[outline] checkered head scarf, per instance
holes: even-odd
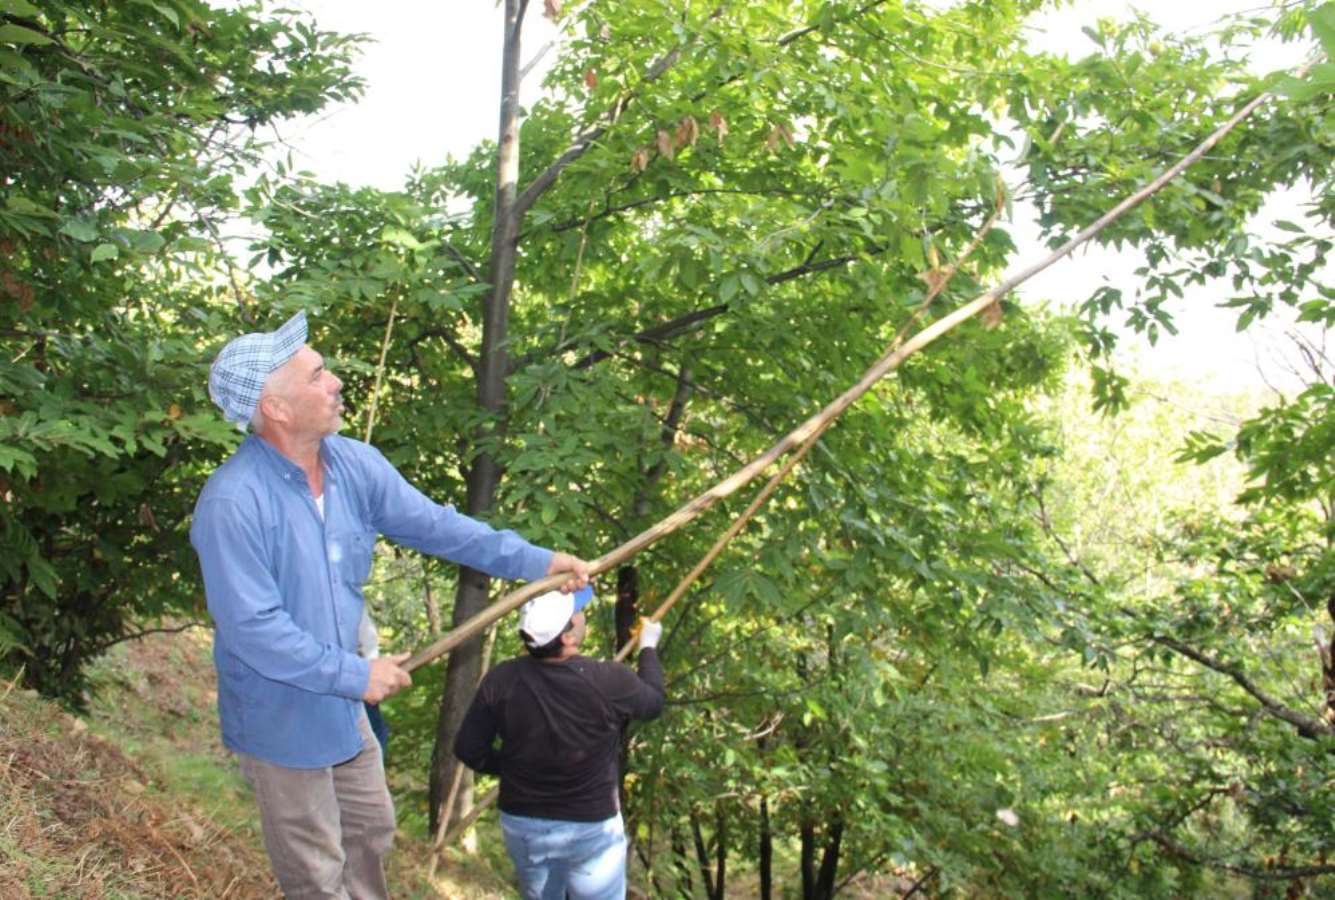
[[[208,384],[210,398],[219,406],[227,420],[236,423],[241,431],[246,431],[258,405],[263,386],[269,375],[286,362],[307,342],[307,325],[305,311],[299,311],[275,331],[246,334],[230,341],[211,364]]]

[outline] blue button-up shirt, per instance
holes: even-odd
[[[546,573],[553,555],[508,531],[499,531],[429,499],[412,487],[374,447],[336,435],[323,439],[320,454],[324,469],[323,518],[318,510],[303,470],[258,436],[251,435],[208,480],[196,504],[190,536],[200,560],[208,606],[215,623],[214,657],[218,675],[218,703],[224,745],[275,764],[297,768],[318,768],[348,760],[362,749],[357,723],[370,664],[357,655],[357,633],[364,603],[362,587],[369,572],[377,535],[503,578],[537,579]]]

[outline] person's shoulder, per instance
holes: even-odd
[[[528,653],[522,654],[510,657],[499,662],[490,669],[489,672],[508,671],[530,663],[532,658]]]
[[[636,678],[634,671],[624,663],[616,660],[602,660],[580,655],[573,658],[572,662],[576,663],[582,671],[604,678],[614,679],[627,677]]]
[[[519,676],[524,667],[530,663],[531,659],[526,655],[512,657],[496,664],[484,675],[480,684],[481,689],[489,692],[501,689],[515,681]]]
[[[199,504],[211,500],[247,501],[254,498],[256,491],[263,486],[265,469],[262,451],[255,443],[253,436],[242,442],[224,462],[210,474],[199,496]]]

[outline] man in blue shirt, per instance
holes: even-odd
[[[501,578],[530,580],[568,572],[565,591],[583,587],[588,578],[588,564],[570,555],[537,548],[510,531],[498,531],[421,495],[373,446],[335,435],[342,423],[341,382],[306,343],[306,315],[300,311],[275,332],[243,335],[226,345],[210,367],[209,394],[228,419],[253,432],[208,480],[197,502],[190,534],[200,560],[209,610],[215,622],[215,658],[222,737],[255,789],[268,852],[283,893],[292,898],[387,898],[383,859],[392,842],[395,821],[378,745],[367,721],[363,701],[377,703],[412,682],[402,665],[409,654],[363,658],[357,652],[365,583],[377,534]]]

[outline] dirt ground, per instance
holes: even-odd
[[[117,646],[91,668],[87,715],[75,716],[8,681],[0,680],[0,899],[13,900],[32,898],[199,898],[239,900],[279,897],[263,848],[255,807],[248,786],[219,740],[210,631],[193,626],[176,632],[152,634]],[[401,829],[387,869],[394,897],[409,900],[489,900],[514,896],[503,875],[481,857],[451,850],[433,878],[427,876],[429,848],[424,840]]]
[[[73,715],[11,684],[0,684],[0,881],[0,896],[7,898],[47,897],[100,898],[112,897],[269,898],[278,895],[263,852],[250,833],[240,833],[200,803],[171,789],[159,772],[154,753],[140,760],[98,733],[100,720],[114,715],[115,706],[94,705],[91,721]],[[140,672],[130,681],[150,687],[141,703],[137,691],[120,692],[104,685],[107,694],[123,694],[109,703],[141,706],[143,715],[121,720],[132,735],[154,722],[186,717],[193,678],[177,678],[181,666],[208,665],[207,651],[197,641],[177,635],[158,635],[126,648],[113,663],[127,673]]]

